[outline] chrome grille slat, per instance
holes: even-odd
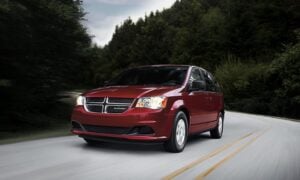
[[[86,97],[86,102],[89,103],[104,103],[105,99],[106,98],[102,98],[100,97],[101,98],[93,97]]]
[[[131,104],[132,102],[132,98],[108,98],[107,101],[107,103],[112,104]]]
[[[112,114],[122,113],[129,109],[134,100],[133,98],[125,98],[103,97],[86,97],[84,105],[86,111],[90,112],[99,113],[114,113]]]

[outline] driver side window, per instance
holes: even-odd
[[[195,80],[201,80],[202,79],[200,73],[201,72],[197,69],[193,69],[191,74],[190,81],[191,82]]]

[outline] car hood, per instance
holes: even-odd
[[[109,87],[105,87],[92,90],[87,92],[83,94],[84,96],[93,97],[107,97],[128,98],[135,98],[151,96],[168,96],[172,94],[181,90],[181,88],[177,86],[165,87],[159,87],[139,86],[111,86]]]

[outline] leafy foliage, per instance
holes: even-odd
[[[61,90],[72,86],[76,86],[79,81],[83,85],[88,76],[84,72],[88,68],[93,52],[90,46],[91,42],[85,28],[81,25],[81,21],[84,15],[79,1],[67,0],[2,0],[0,4],[0,55],[1,59],[0,64],[0,69],[1,117],[6,116],[9,121],[16,120],[23,120],[28,113],[42,113],[46,112],[53,107],[57,99],[57,92]]]
[[[260,63],[261,64],[249,63],[241,63],[240,60],[233,57],[229,57],[222,65],[217,67],[215,75],[218,80],[223,84],[223,89],[225,96],[226,108],[241,111],[255,113],[260,113],[264,114],[269,112],[269,108],[265,101],[267,99],[266,92],[267,94],[265,82],[267,77],[268,65]]]
[[[272,108],[270,113],[278,115],[284,114],[289,115],[295,117],[300,117],[300,111],[299,113],[300,105],[300,70],[299,72],[300,66],[300,41],[298,43],[292,46],[288,46],[285,52],[281,54],[274,60],[270,66],[268,79],[269,83],[270,90],[272,90],[271,104]]]

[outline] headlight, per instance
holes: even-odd
[[[82,106],[84,102],[84,97],[82,96],[78,96],[76,102],[76,106]]]
[[[166,97],[156,96],[154,97],[145,97],[139,98],[137,103],[136,106],[138,108],[143,108],[158,109],[162,109],[166,107],[167,103],[167,99]]]

